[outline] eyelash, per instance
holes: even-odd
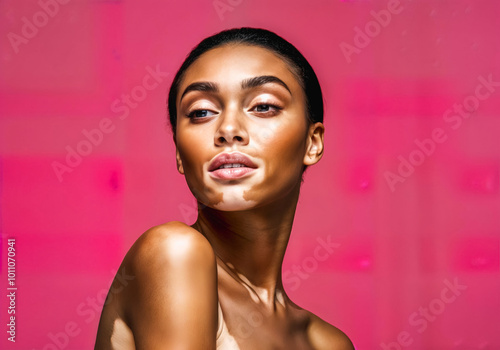
[[[257,113],[272,113],[276,114],[280,112],[282,109],[283,108],[279,106],[271,103],[260,103],[262,104],[258,104],[253,108],[251,109],[255,109],[259,107],[260,107],[264,106],[275,109],[273,110],[275,111],[259,112]]]
[[[252,108],[251,111],[263,106],[274,109],[274,111],[258,112],[256,113],[265,114],[270,114],[274,115],[278,113],[283,109],[282,107],[275,104],[269,103],[259,103]],[[207,117],[208,116],[199,117],[195,117],[196,112],[203,112],[216,113],[206,109],[196,109],[187,114],[186,116],[191,119],[202,119]]]
[[[192,111],[186,115],[189,119],[202,119],[207,117],[195,117],[195,113],[205,111],[209,112],[214,113],[207,109],[197,109]]]

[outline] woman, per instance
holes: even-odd
[[[321,90],[314,71],[305,59],[292,45],[272,32],[260,29],[241,28],[224,31],[204,40],[190,53],[175,77],[169,93],[168,107],[175,145],[178,171],[185,176],[188,186],[198,201],[198,219],[191,226],[178,222],[170,222],[150,229],[140,237],[127,254],[119,269],[135,278],[125,284],[117,278],[113,283],[101,316],[95,349],[353,349],[352,343],[341,331],[293,303],[284,292],[281,276],[282,262],[291,230],[304,170],[321,159],[323,152],[323,106]]]

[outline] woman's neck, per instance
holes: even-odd
[[[221,260],[224,267],[236,279],[252,288],[263,302],[273,304],[276,298],[284,292],[281,279],[281,267],[287,244],[290,236],[300,188],[300,183],[296,188],[283,197],[266,205],[253,209],[241,211],[219,211],[203,205],[199,203],[198,216],[197,221],[191,226],[203,234],[211,243],[217,257]]]

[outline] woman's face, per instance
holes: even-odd
[[[310,126],[306,116],[305,95],[297,79],[285,61],[267,49],[241,44],[230,44],[205,52],[188,68],[180,85],[177,101],[177,113],[176,140],[178,171],[185,175],[188,186],[199,202],[215,209],[230,211],[248,209],[271,203],[299,188],[304,165],[314,164],[321,158],[323,147],[323,126],[320,122]]]

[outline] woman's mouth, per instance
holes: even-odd
[[[208,169],[211,176],[218,179],[227,180],[232,180],[240,178],[254,171],[258,166],[250,160],[250,158],[243,154],[238,152],[233,153],[223,153],[214,158],[210,164]]]
[[[256,169],[243,166],[240,166],[236,167],[226,167],[217,169],[209,173],[213,176],[220,179],[231,180],[240,178],[249,173],[254,171]]]
[[[218,169],[229,168],[246,167],[244,164],[236,163],[232,163],[228,164],[225,164],[221,165]]]

